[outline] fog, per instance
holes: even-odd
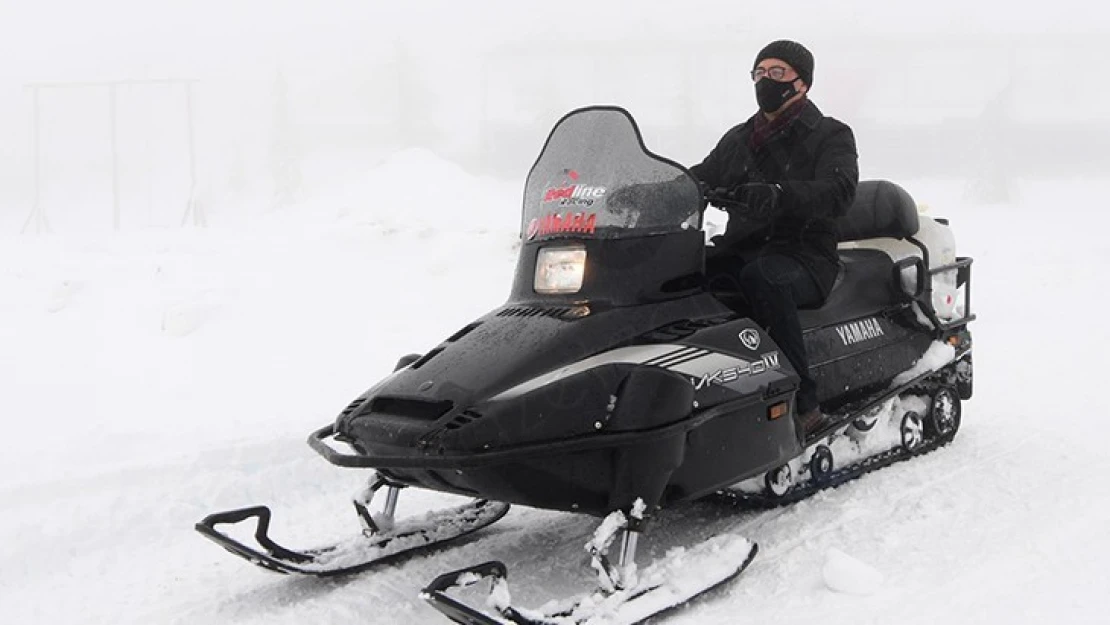
[[[976,201],[1007,200],[1019,179],[1103,176],[1110,168],[1110,92],[1103,63],[1110,58],[1110,9],[1074,0],[1043,5],[951,1],[905,4],[858,0],[756,5],[715,0],[691,3],[566,1],[556,4],[499,1],[325,2],[174,0],[152,3],[133,0],[4,2],[0,17],[0,233],[146,228],[208,223],[288,209],[370,169],[401,150],[427,150],[474,173],[522,182],[552,124],[570,108],[596,103],[621,104],[637,117],[649,148],[687,164],[699,161],[725,130],[747,118],[756,108],[748,72],[758,49],[775,38],[793,38],[806,44],[817,58],[811,97],[825,113],[847,122],[857,133],[863,177],[896,179],[946,178],[963,180]]]
[[[749,72],[758,49],[779,37],[802,41],[816,55],[812,100],[856,131],[862,177],[900,181],[933,216],[951,218],[958,255],[974,258],[975,399],[964,405],[962,433],[949,447],[767,513],[673,509],[640,548],[653,557],[726,529],[759,542],[760,555],[742,578],[667,623],[1105,623],[1110,511],[1110,423],[1100,394],[1110,331],[1096,302],[1110,257],[1102,199],[1110,192],[1110,10],[1088,0],[1030,4],[992,0],[751,2],[366,0],[0,0],[0,416],[0,564],[0,615],[9,623],[435,623],[417,590],[443,572],[498,558],[510,567],[514,599],[527,606],[594,583],[582,547],[597,521],[593,518],[517,506],[499,525],[458,544],[337,582],[272,577],[206,543],[190,528],[207,514],[261,503],[274,507],[274,539],[293,548],[310,547],[357,530],[349,496],[366,486],[367,473],[332,467],[304,444],[306,433],[328,423],[407,353],[424,353],[505,301],[519,257],[519,203],[524,180],[553,124],[572,107],[618,103],[634,113],[649,148],[685,164],[698,163],[726,130],[750,117],[756,108]],[[826,562],[834,549],[887,576],[869,597],[833,592]],[[401,496],[401,520],[457,504],[447,494],[410,488]],[[1069,366],[1035,366],[1045,343],[1032,337],[1063,307],[1068,323],[1053,324],[1051,359]],[[709,211],[705,234],[723,226],[724,212]]]

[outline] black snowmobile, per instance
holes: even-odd
[[[801,312],[805,338],[828,427],[805,440],[794,420],[798,377],[771,338],[747,317],[740,294],[707,292],[703,278],[705,247],[702,218],[708,198],[742,219],[745,207],[705,194],[683,166],[648,152],[633,118],[620,107],[592,107],[573,111],[557,123],[529,174],[524,194],[520,253],[511,296],[505,305],[469,324],[423,355],[402,359],[397,370],[347,406],[335,421],[310,435],[309,444],[334,465],[375,469],[368,488],[354,500],[364,531],[347,542],[300,552],[279,546],[268,536],[269,508],[257,507],[210,515],[196,529],[237,555],[275,571],[316,575],[347,573],[475,531],[502,518],[511,503],[605,517],[589,548],[599,580],[597,593],[552,609],[534,612],[509,605],[504,566],[494,561],[438,577],[421,594],[446,616],[460,623],[534,623],[635,622],[683,602],[741,573],[757,552],[755,544],[740,536],[723,535],[685,553],[682,566],[701,569],[701,585],[674,584],[666,557],[638,570],[635,561],[637,539],[659,509],[710,496],[758,505],[782,504],[947,443],[961,425],[960,401],[971,396],[970,261],[915,238],[924,222],[907,192],[889,182],[862,182],[851,210],[838,223],[843,243],[841,273],[823,307]],[[473,497],[473,502],[453,509],[395,523],[394,512],[399,491],[410,486]],[[493,579],[492,613],[469,606],[447,591],[488,578]],[[255,545],[236,541],[217,527],[255,519]],[[914,251],[900,258],[878,243],[899,241]],[[948,290],[939,309],[935,291],[942,284]],[[610,560],[609,547],[619,537],[621,550]],[[384,489],[384,504],[372,508],[371,500]]]

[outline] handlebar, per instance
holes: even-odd
[[[718,187],[712,189],[706,188],[703,193],[703,197],[707,203],[722,209],[731,214],[733,210],[745,211],[750,208],[746,203],[740,202],[729,189],[722,187]]]

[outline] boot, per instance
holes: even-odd
[[[816,433],[826,425],[826,417],[821,411],[819,407],[815,407],[805,412],[799,413],[796,418],[796,423],[803,432],[805,437],[807,438]]]

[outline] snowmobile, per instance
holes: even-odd
[[[489,562],[439,576],[420,595],[458,623],[549,623],[635,622],[677,606],[741,574],[757,553],[756,543],[729,532],[640,568],[636,562],[638,540],[659,510],[710,497],[759,506],[780,505],[952,441],[961,423],[961,402],[972,395],[970,258],[956,258],[950,238],[923,235],[949,226],[920,214],[908,193],[890,181],[861,181],[852,208],[837,221],[842,245],[837,283],[821,308],[799,312],[827,426],[807,437],[794,420],[799,377],[766,331],[750,319],[742,294],[709,292],[704,279],[706,244],[702,214],[710,201],[742,220],[746,207],[704,190],[682,165],[649,152],[631,115],[621,107],[595,106],[572,111],[556,123],[526,181],[515,279],[507,303],[462,328],[427,353],[402,358],[395,372],[355,399],[332,422],[309,435],[309,445],[335,466],[373,469],[369,487],[354,498],[363,531],[347,541],[308,551],[289,550],[269,538],[270,509],[262,506],[209,515],[195,527],[235,554],[273,571],[314,575],[350,573],[469,534],[501,519],[512,504],[592,515],[604,519],[587,547],[598,578],[597,592],[531,610],[511,605],[504,564]],[[394,518],[399,493],[409,486],[471,497],[466,505],[401,522]],[[490,611],[466,604],[456,589],[490,579]],[[237,541],[219,527],[255,521],[255,543]],[[679,568],[699,571],[695,584],[683,579]]]

